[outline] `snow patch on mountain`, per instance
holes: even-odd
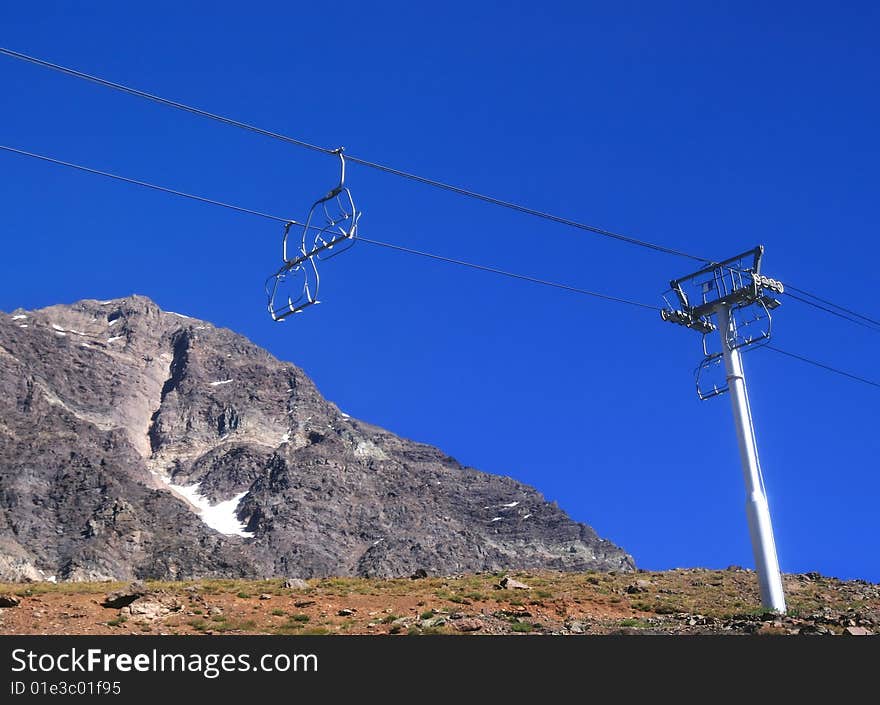
[[[201,483],[197,482],[190,485],[177,485],[167,482],[168,487],[183,497],[195,507],[200,518],[209,527],[223,534],[241,536],[247,538],[252,538],[254,534],[245,530],[247,525],[238,519],[236,514],[238,505],[247,492],[242,492],[225,501],[212,505],[199,491]]]

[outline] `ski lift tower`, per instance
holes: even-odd
[[[742,349],[769,341],[771,329],[771,311],[781,304],[773,295],[783,293],[783,284],[760,273],[763,246],[759,246],[720,263],[713,263],[694,273],[671,282],[671,289],[678,301],[661,311],[662,319],[702,333],[704,358],[696,370],[697,394],[704,400],[729,391],[746,489],[746,510],[763,608],[781,613],[787,611],[763,477],[761,470],[741,355]],[[717,329],[721,348],[711,353],[711,334]]]

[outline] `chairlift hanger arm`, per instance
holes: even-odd
[[[331,153],[338,155],[340,162],[340,169],[341,171],[339,184],[330,191],[323,197],[319,199],[313,204],[313,208],[334,198],[340,194],[345,188],[345,168],[344,147],[339,147]]]

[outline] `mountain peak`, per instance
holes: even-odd
[[[87,300],[0,316],[0,580],[56,575],[64,579],[186,578],[203,576],[342,575],[401,576],[420,568],[436,574],[520,568],[632,570],[632,558],[522,483],[464,467],[440,451],[353,419],[323,398],[302,370],[271,355],[238,334],[179,313],[163,311],[148,297],[136,295],[110,300]]]
[[[82,316],[96,320],[104,319],[108,322],[118,318],[126,318],[134,322],[138,320],[157,320],[167,316],[171,316],[186,320],[196,320],[189,316],[171,311],[165,311],[154,301],[149,297],[138,294],[133,294],[128,296],[106,300],[90,299],[85,299],[69,304],[54,305],[33,311],[32,313],[50,316],[55,315],[66,317]]]

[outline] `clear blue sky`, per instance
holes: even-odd
[[[635,236],[719,259],[763,242],[766,274],[877,316],[879,114],[878,9],[874,3],[450,3],[427,8],[421,3],[168,3],[6,3],[0,13],[3,45],[317,143]],[[627,549],[644,568],[752,566],[739,461],[727,397],[700,403],[693,392],[692,370],[700,358],[700,337],[642,311],[359,245],[322,268],[322,305],[283,325],[272,324],[264,309],[262,281],[279,264],[281,228],[273,223],[0,153],[4,185],[0,195],[0,310],[142,293],[165,307],[235,329],[306,370],[341,409],[408,437],[437,445],[466,464],[523,480]],[[0,142],[297,219],[335,182],[337,165],[329,158],[0,57]],[[880,440],[876,412],[880,391],[765,351],[745,357],[782,569],[880,580],[877,544]],[[656,304],[669,279],[692,271],[691,262],[610,241],[353,166],[349,182],[363,211],[362,234]],[[879,335],[789,300],[775,314],[777,345],[875,379]]]

